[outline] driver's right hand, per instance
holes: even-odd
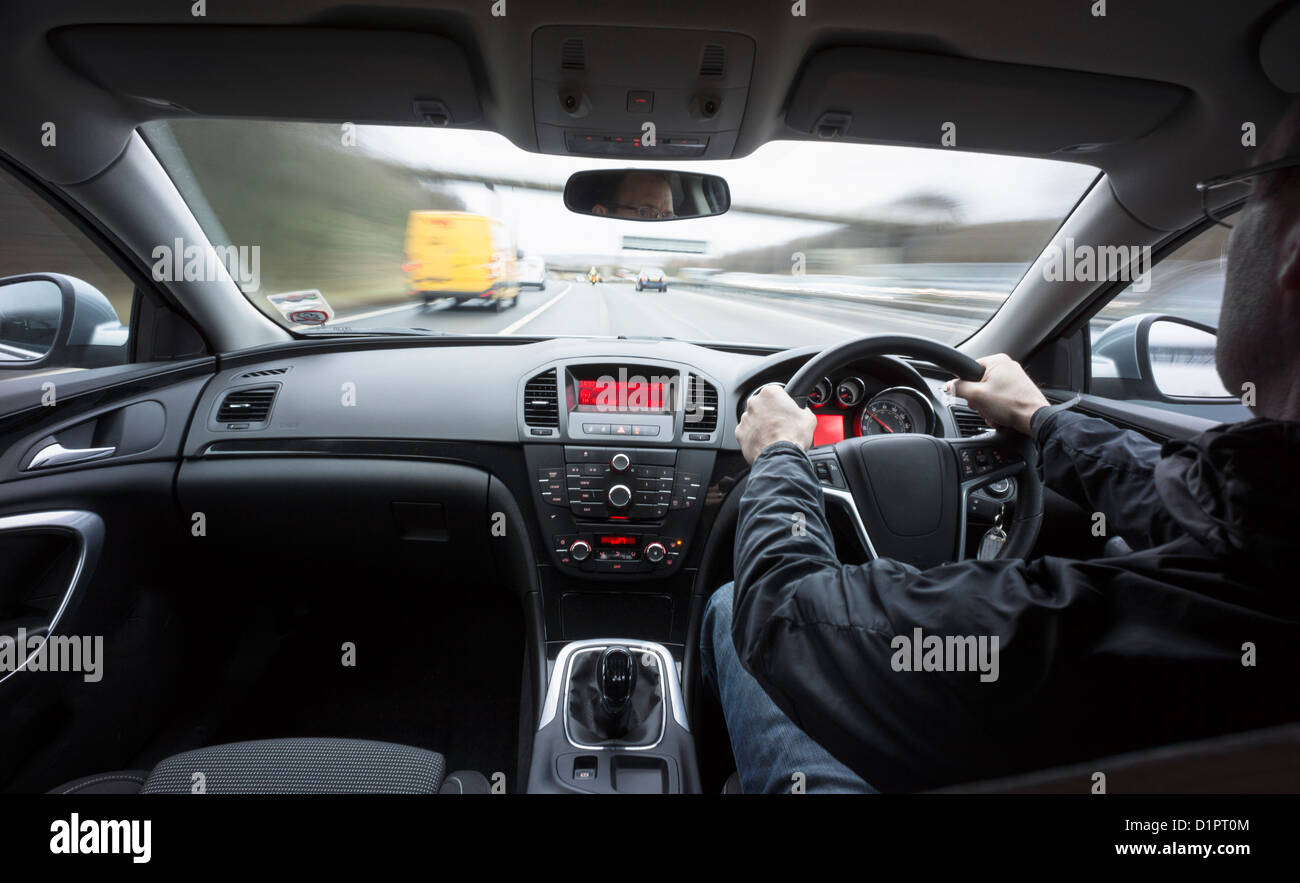
[[[990,426],[1011,428],[1030,436],[1030,421],[1033,414],[1040,408],[1050,404],[1020,364],[1004,353],[1000,353],[976,359],[986,369],[980,381],[953,380],[945,386],[945,391],[965,399]]]

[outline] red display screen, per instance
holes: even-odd
[[[841,414],[816,414],[817,425],[815,429],[813,442],[815,446],[832,444],[845,440],[845,417]]]
[[[664,393],[664,383],[645,380],[618,380],[599,378],[595,379],[578,379],[577,384],[577,406],[579,410],[603,412],[652,412],[661,413],[667,410]]]
[[[639,538],[635,536],[623,535],[603,535],[598,537],[598,544],[604,546],[619,546],[638,545]]]

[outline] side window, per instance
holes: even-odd
[[[55,208],[0,167],[0,381],[14,372],[97,367],[128,362],[128,336],[134,288],[128,277]]]
[[[1215,366],[1215,334],[1224,288],[1228,229],[1216,224],[1204,230],[1141,274],[1090,319],[1092,394],[1224,421],[1249,418],[1250,414],[1240,400],[1241,392],[1225,390]]]

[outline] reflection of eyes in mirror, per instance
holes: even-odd
[[[58,286],[49,280],[30,280],[0,285],[0,362],[31,361],[40,359],[52,348],[60,324],[62,309],[62,295]]]
[[[1150,325],[1148,340],[1148,358],[1153,381],[1162,394],[1174,397],[1231,397],[1218,376],[1215,360],[1216,335],[1191,326],[1169,321],[1156,321]]]
[[[604,171],[580,172],[571,177],[565,189],[565,204],[572,211],[596,216],[639,221],[657,221],[713,216],[724,212],[730,207],[730,197],[725,181],[716,176],[651,169],[620,169]]]

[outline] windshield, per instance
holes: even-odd
[[[730,185],[732,208],[722,216],[656,223],[583,216],[564,208],[563,185],[573,171],[639,164],[528,153],[495,133],[464,130],[192,119],[146,124],[143,132],[200,222],[224,265],[254,305],[287,326],[304,333],[375,332],[417,329],[461,334],[647,336],[786,347],[830,342],[877,332],[914,333],[952,344],[966,338],[998,309],[1098,172],[1074,163],[922,149],[819,142],[772,142],[742,160],[651,164],[653,168],[721,174]],[[189,271],[179,256],[155,254],[155,274]]]

